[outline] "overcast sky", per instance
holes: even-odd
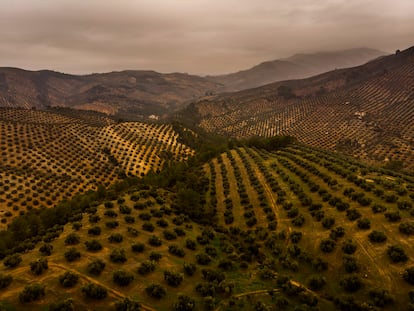
[[[211,74],[226,73],[248,68],[263,61],[291,56],[296,53],[335,50],[357,47],[370,47],[390,52],[414,45],[414,0],[0,0],[0,66],[10,66],[28,69],[49,69],[69,73],[86,73],[130,69],[150,69],[162,72],[185,72],[197,74]]]

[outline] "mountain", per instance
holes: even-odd
[[[161,115],[183,106],[186,101],[195,99],[207,93],[212,92],[219,86],[215,83],[200,77],[179,73],[163,74],[152,71],[125,71],[86,75],[82,76],[65,74],[46,70],[40,71],[29,71],[13,68],[0,68],[0,106],[7,107],[43,108],[47,106],[54,106],[67,107],[86,110],[93,110],[121,117]]]
[[[351,68],[336,70],[306,79],[279,82],[253,89],[206,98],[192,104],[180,115],[184,118],[190,118],[207,131],[226,135],[237,138],[253,136],[272,136],[278,134],[294,135],[302,142],[327,149],[344,152],[360,158],[375,160],[388,165],[397,163],[402,166],[413,169],[414,162],[414,46],[404,51],[372,61],[363,65]]]
[[[378,50],[366,48],[357,48],[347,50],[331,52],[322,52],[310,54],[297,54],[288,58],[264,62],[249,69],[230,74],[207,77],[212,81],[220,83],[225,86],[224,91],[236,91],[261,86],[270,83],[278,81],[304,78],[332,70],[338,68],[345,68],[360,65],[374,59],[385,55],[386,53]]]

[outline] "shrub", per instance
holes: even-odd
[[[103,248],[101,243],[97,240],[92,240],[88,241],[84,241],[86,242],[84,243],[88,251],[98,251],[102,249]]]
[[[345,241],[342,246],[342,251],[347,254],[351,254],[355,253],[355,252],[357,248],[357,244],[353,241],[349,239]]]
[[[104,203],[105,208],[109,208],[107,209],[112,208],[114,207],[114,206],[113,202],[109,201],[108,201]]]
[[[208,265],[211,261],[212,260],[210,256],[204,253],[200,253],[202,254],[197,254],[196,256],[196,260],[198,264],[203,265]]]
[[[328,269],[328,263],[320,258],[316,258],[312,260],[311,264],[314,270],[319,271],[324,271]]]
[[[318,290],[322,289],[325,284],[326,284],[326,280],[323,276],[319,275],[315,275],[311,277],[310,277],[308,281],[308,284],[311,289],[315,291]]]
[[[124,221],[129,224],[135,223],[135,218],[133,216],[127,215],[124,217]]]
[[[413,235],[414,233],[414,222],[404,222],[399,225],[399,231],[404,234],[409,235]]]
[[[371,206],[371,208],[374,214],[375,213],[381,213],[386,211],[387,209],[387,208],[379,204],[375,204]]]
[[[343,259],[343,264],[344,268],[347,273],[357,272],[359,269],[358,263],[357,262],[355,258],[351,256],[344,256]]]
[[[225,276],[223,272],[219,272],[212,269],[203,269],[201,270],[203,278],[204,279],[209,282],[214,282],[218,283],[222,282],[225,278]]]
[[[410,210],[412,208],[412,204],[410,202],[406,201],[401,201],[397,202],[397,205],[398,209],[403,210]]]
[[[99,300],[106,298],[108,294],[106,289],[100,285],[93,283],[89,283],[84,286],[83,286],[81,290],[83,294],[87,297],[92,299]]]
[[[370,229],[371,225],[371,223],[369,219],[365,218],[361,219],[359,219],[357,223],[358,228],[365,230]]]
[[[399,212],[400,211],[395,211],[393,212],[387,212],[384,214],[386,218],[387,218],[389,222],[397,222],[401,220],[401,216]]]
[[[336,241],[337,240],[345,235],[345,229],[343,227],[339,226],[331,230],[329,237],[334,240]]]
[[[104,261],[102,259],[96,258],[98,259],[95,259],[91,262],[88,264],[87,269],[88,273],[89,273],[96,276],[100,275],[101,273],[104,269],[106,265]]]
[[[146,293],[151,297],[153,298],[160,299],[166,296],[166,291],[161,285],[157,284],[152,284],[145,288]]]
[[[123,241],[123,237],[122,235],[118,233],[113,233],[115,234],[111,234],[108,238],[109,242],[114,243],[121,243]]]
[[[185,255],[185,253],[183,249],[177,245],[170,245],[168,248],[169,253],[170,253],[178,257],[184,257]]]
[[[100,220],[101,219],[99,215],[90,215],[89,217],[89,221],[91,224],[94,223],[98,223]]]
[[[292,243],[297,243],[301,240],[303,235],[302,232],[297,231],[293,231],[290,235],[290,240],[291,238]]]
[[[169,286],[176,287],[180,285],[183,280],[183,275],[179,273],[172,271],[167,270],[165,271],[164,272],[164,279],[167,283]]]
[[[295,227],[300,227],[304,224],[305,220],[304,216],[303,215],[299,215],[295,217],[292,221],[292,225],[297,226]]]
[[[139,311],[141,310],[141,306],[140,303],[129,299],[130,298],[124,298],[124,299],[115,303],[115,310],[118,311]]]
[[[138,267],[137,272],[142,275],[145,275],[150,273],[154,271],[156,267],[156,265],[154,261],[152,261],[146,260],[148,261],[141,262],[140,266]]]
[[[31,272],[35,274],[35,275],[39,275],[43,273],[43,271],[48,269],[48,261],[47,259],[43,257],[44,258],[40,258],[35,261],[30,262],[30,266]]]
[[[49,307],[48,311],[75,311],[75,309],[72,298],[70,298],[54,303],[52,303]]]
[[[153,235],[149,238],[148,243],[152,246],[161,246],[162,244],[162,240],[158,237],[154,235]]]
[[[342,278],[340,282],[340,286],[347,292],[355,292],[359,290],[362,286],[362,283],[358,276],[354,275],[350,275],[343,278]]]
[[[80,236],[75,233],[70,233],[70,235],[69,233],[65,239],[65,244],[68,245],[75,245],[79,243],[80,241]]]
[[[155,229],[154,225],[152,223],[148,222],[144,222],[142,225],[142,229],[149,232],[153,232]]]
[[[405,253],[403,249],[400,245],[391,245],[393,246],[389,246],[387,250],[387,253],[393,263],[404,262],[408,261],[408,257]]]
[[[135,237],[138,236],[139,233],[138,230],[134,229],[136,228],[131,227],[127,227],[127,232],[131,235]]]
[[[39,249],[39,251],[43,254],[41,255],[50,256],[51,254],[53,249],[53,245],[48,243],[44,243]]]
[[[13,268],[20,264],[22,260],[21,256],[18,254],[13,254],[4,258],[3,262],[4,266],[8,267],[9,268]]]
[[[88,229],[88,234],[91,235],[97,236],[101,234],[101,228],[98,226],[93,227]]]
[[[223,259],[221,260],[220,260],[218,264],[218,268],[228,271],[233,269],[234,267],[233,261],[229,259]]]
[[[149,256],[150,260],[158,262],[162,257],[162,254],[157,252],[151,252]]]
[[[175,229],[174,227],[174,232],[175,232],[177,236],[185,236],[186,234],[184,230],[182,228],[176,227]]]
[[[394,300],[387,290],[375,289],[373,289],[368,292],[372,304],[377,307],[384,307],[393,303],[395,301]]]
[[[142,220],[145,221],[147,221],[151,219],[152,217],[150,213],[144,212],[145,213],[140,213],[138,217]]]
[[[195,250],[197,245],[196,241],[192,239],[188,238],[188,240],[187,238],[185,242],[186,248],[187,248],[191,250]]]
[[[332,252],[334,250],[336,243],[334,240],[330,239],[323,239],[320,244],[320,248],[323,252],[328,253]]]
[[[0,274],[0,289],[2,289],[7,287],[12,283],[13,279],[14,278],[10,275],[5,275],[1,273]]]
[[[191,263],[184,263],[183,266],[185,274],[189,275],[187,276],[192,276],[195,272],[197,268],[195,264]]]
[[[114,218],[118,216],[118,215],[115,211],[111,210],[108,210],[104,212],[104,214],[105,216]]]
[[[158,219],[156,222],[156,224],[160,227],[164,228],[168,227],[169,224],[168,223],[165,219],[161,218],[162,219]]]
[[[113,282],[120,286],[128,286],[134,279],[134,275],[131,273],[124,270],[118,270],[113,273]]]
[[[20,292],[19,297],[19,299],[21,303],[26,303],[41,299],[45,296],[45,287],[40,284],[36,283],[34,284],[26,285],[22,292]]]
[[[174,232],[170,230],[164,230],[163,233],[164,238],[167,240],[175,240],[177,238],[177,234]]]
[[[68,271],[59,277],[59,281],[62,286],[68,288],[68,287],[72,287],[76,285],[79,279],[79,276],[76,274],[69,271]]]
[[[64,253],[64,256],[68,262],[71,262],[80,259],[81,255],[81,253],[75,248],[73,247],[69,249]]]
[[[123,263],[127,261],[126,255],[125,254],[125,250],[123,249],[114,249],[110,254],[110,260],[115,263]]]
[[[384,232],[380,231],[373,230],[368,236],[368,237],[371,242],[378,243],[384,242],[388,239],[387,238]]]
[[[119,226],[119,222],[115,220],[111,221],[107,221],[105,224],[106,227],[112,229],[113,229]]]
[[[183,295],[179,295],[178,297],[178,301],[174,303],[173,308],[174,311],[191,311],[195,309],[195,300],[187,296]]]
[[[323,217],[322,223],[323,227],[327,229],[330,229],[335,223],[335,218],[331,217],[325,217],[324,219]]]
[[[135,243],[131,245],[131,250],[136,253],[140,253],[144,251],[145,249],[145,245],[142,243]]]
[[[212,257],[216,257],[217,255],[217,251],[215,247],[211,246],[206,246],[205,249],[205,253],[211,256]]]
[[[346,212],[346,214],[347,218],[351,221],[353,221],[361,217],[362,216],[358,210],[354,209],[348,209]]]
[[[122,206],[119,206],[119,210],[121,214],[125,214],[127,215],[131,214],[132,210],[130,207],[124,205],[120,205]]]
[[[407,282],[412,285],[414,285],[414,268],[413,266],[406,269],[403,274],[403,279]]]

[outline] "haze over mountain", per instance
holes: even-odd
[[[211,76],[207,77],[213,81],[218,82],[224,85],[226,91],[236,91],[260,86],[278,81],[305,78],[314,75],[329,71],[338,68],[344,68],[351,67],[363,64],[378,57],[386,55],[386,53],[375,49],[365,48],[357,48],[348,50],[301,54],[296,54],[288,58],[274,60],[263,62],[249,69],[225,75]]]

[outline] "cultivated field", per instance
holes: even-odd
[[[143,176],[151,170],[158,171],[165,163],[186,159],[193,154],[192,150],[177,141],[178,136],[169,125],[130,122],[118,123],[102,114],[62,109],[53,109],[46,111],[1,108],[0,113],[0,215],[2,227],[8,224],[10,219],[32,208],[51,207],[61,200],[70,198],[77,194],[96,189],[100,185],[107,187],[126,175],[131,176]]]
[[[22,261],[11,256],[5,258],[0,273],[4,285],[0,292],[3,305],[15,305],[20,310],[41,310],[46,305],[72,297],[76,309],[126,310],[115,308],[116,301],[140,301],[143,310],[287,310],[333,310],[360,310],[365,306],[388,310],[401,310],[414,303],[410,290],[414,283],[413,246],[414,223],[413,219],[414,181],[412,177],[370,167],[329,152],[297,144],[272,152],[257,148],[241,147],[227,151],[203,165],[208,184],[204,205],[216,209],[215,216],[204,225],[192,221],[186,214],[193,206],[175,206],[178,194],[144,183],[134,186],[123,194],[90,204],[84,213],[74,215],[68,224],[51,228],[30,251],[17,255]],[[40,296],[32,302],[24,302],[24,287],[41,282]],[[12,276],[13,280],[7,283],[7,276]],[[32,294],[36,289],[25,289]]]

